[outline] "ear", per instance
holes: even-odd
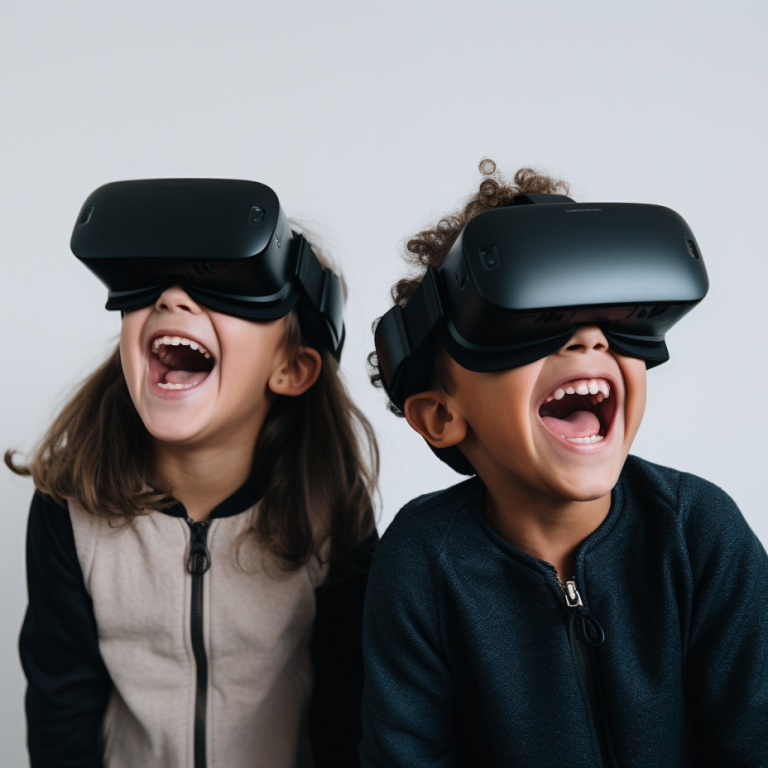
[[[410,426],[421,435],[432,445],[437,448],[444,448],[456,445],[464,440],[467,434],[468,426],[466,420],[456,410],[451,402],[442,393],[434,391],[428,391],[409,396],[404,405],[404,414]]]
[[[320,374],[322,366],[322,359],[318,351],[310,347],[301,346],[294,359],[285,363],[273,373],[268,382],[269,389],[276,394],[296,397],[304,393],[316,382]]]

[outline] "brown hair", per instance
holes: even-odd
[[[515,173],[511,182],[498,172],[496,164],[492,159],[486,158],[479,162],[479,171],[484,177],[477,190],[465,203],[461,210],[439,220],[437,224],[416,234],[407,240],[405,259],[411,268],[411,275],[398,281],[390,291],[395,304],[405,306],[420,284],[429,267],[440,269],[460,232],[470,220],[481,213],[497,208],[512,205],[515,196],[521,194],[568,194],[569,187],[567,183],[530,168],[521,168]],[[453,388],[445,353],[441,345],[435,342],[424,352],[432,357],[430,387],[452,394]],[[376,387],[382,386],[376,353],[372,352],[368,357],[370,381]],[[398,416],[403,415],[399,408],[390,402],[389,409]],[[374,332],[380,318],[373,324]]]
[[[372,501],[378,476],[378,450],[373,428],[352,401],[341,378],[338,364],[329,352],[321,350],[322,366],[318,381],[299,397],[277,397],[273,402],[256,441],[253,473],[263,495],[249,530],[277,556],[286,570],[297,568],[318,551],[325,536],[330,536],[330,561],[342,560],[375,530]],[[113,519],[134,517],[171,506],[168,493],[155,485],[152,468],[151,437],[133,405],[124,376],[118,347],[100,367],[87,377],[57,416],[25,465],[14,464],[14,451],[5,451],[5,464],[18,475],[31,476],[37,488],[62,503],[71,498],[91,514]],[[284,342],[294,353],[305,344],[295,311],[290,312],[286,325]],[[316,537],[309,511],[321,521],[322,537]]]

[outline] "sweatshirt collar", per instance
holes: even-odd
[[[553,570],[553,566],[524,552],[505,540],[489,525],[482,513],[482,500],[485,490],[485,486],[477,475],[468,483],[469,505],[473,516],[485,533],[498,548],[510,555],[516,560],[539,571],[544,570],[548,572]],[[598,528],[583,540],[577,548],[575,556],[577,567],[587,553],[601,543],[611,532],[620,518],[624,504],[624,471],[622,471],[616,484],[611,493],[611,505],[607,515]]]
[[[254,478],[250,476],[241,487],[214,508],[208,518],[210,520],[229,517],[239,514],[253,507],[260,499],[261,493]],[[161,511],[165,514],[185,519],[189,516],[182,502],[176,501],[174,505]]]

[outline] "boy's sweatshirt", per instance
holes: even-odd
[[[475,477],[443,492],[415,499],[399,513],[378,546],[369,582],[364,619],[365,684],[361,757],[365,768],[444,768],[448,766],[594,768],[598,766],[755,768],[768,766],[768,556],[732,500],[721,489],[699,478],[629,456],[616,487],[607,519],[579,547],[569,601],[553,567],[509,545],[490,528],[481,514],[482,482]]]

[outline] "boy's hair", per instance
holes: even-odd
[[[331,536],[329,560],[336,563],[375,531],[372,502],[378,475],[379,456],[374,431],[362,412],[354,405],[340,376],[339,365],[330,352],[321,349],[322,367],[318,380],[299,397],[275,397],[257,438],[254,457],[254,477],[261,490],[261,502],[249,530],[277,556],[285,570],[299,568],[312,554],[317,554],[325,536]],[[15,474],[32,477],[37,488],[62,504],[71,498],[91,514],[112,519],[129,519],[173,505],[168,492],[154,485],[150,436],[132,402],[123,373],[119,348],[95,371],[87,377],[50,426],[25,466],[14,462],[14,451],[5,451],[5,463]],[[297,317],[293,310],[287,318],[284,342],[293,353],[306,343],[302,336]],[[316,537],[318,519],[323,536]]]
[[[479,162],[479,170],[484,177],[477,191],[466,202],[460,211],[440,219],[435,226],[420,232],[407,240],[405,259],[412,268],[411,276],[399,280],[392,288],[391,295],[394,303],[404,307],[417,289],[429,267],[439,270],[458,236],[468,222],[476,216],[489,210],[512,205],[514,197],[519,194],[568,194],[569,187],[567,183],[529,168],[521,168],[515,173],[511,182],[498,173],[496,163],[489,157]],[[453,394],[453,384],[447,362],[446,353],[441,344],[433,341],[426,344],[423,353],[431,358],[431,371],[430,388]],[[383,388],[375,350],[368,355],[370,381],[374,386]],[[404,416],[397,406],[389,401],[389,409],[398,416]],[[373,323],[374,332],[381,317]]]

